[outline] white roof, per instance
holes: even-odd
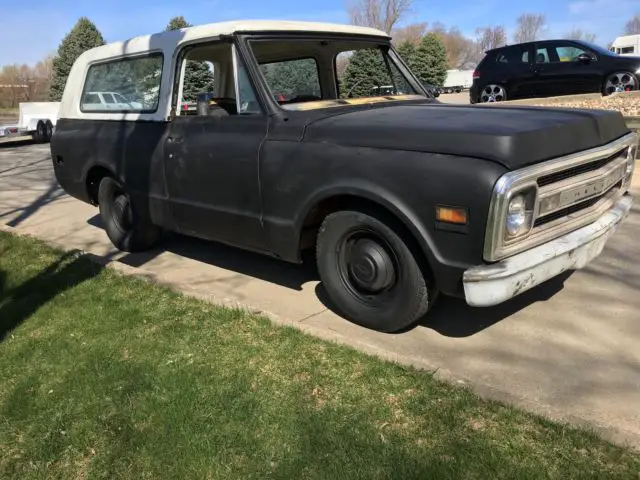
[[[635,34],[633,35],[629,35],[617,37],[613,43],[612,46],[616,47],[619,46],[624,46],[636,44],[640,41],[640,34]]]
[[[243,21],[231,21],[207,24],[171,31],[142,36],[123,41],[110,43],[103,46],[94,48],[84,53],[83,60],[90,62],[95,60],[120,56],[124,54],[133,54],[158,49],[165,49],[171,45],[175,46],[185,43],[225,35],[244,32],[294,32],[335,33],[372,36],[390,38],[387,33],[373,28],[341,24],[312,22],[255,20],[247,20]]]

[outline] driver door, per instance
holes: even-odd
[[[570,41],[549,41],[536,44],[535,67],[540,93],[544,96],[554,96],[597,92],[600,88],[600,75],[597,69],[597,58],[593,52],[588,51],[583,47]],[[578,61],[577,56],[583,53],[590,53],[593,60],[585,63]]]
[[[191,47],[184,58],[189,62],[183,71],[181,85],[174,104],[177,115],[171,120],[164,148],[165,176],[170,204],[177,228],[183,233],[259,251],[267,250],[261,222],[262,209],[259,182],[259,157],[261,145],[267,133],[267,118],[258,104],[250,81],[233,44],[225,42],[209,42]],[[209,67],[211,74],[207,85],[208,91],[194,94],[195,75],[189,72],[196,70],[201,80],[205,63]],[[187,101],[199,100],[197,109],[183,109],[181,98],[184,92]]]

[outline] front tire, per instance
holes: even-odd
[[[317,245],[317,259],[319,274],[329,298],[342,315],[353,322],[378,331],[391,332],[401,330],[411,325],[427,313],[435,297],[435,291],[431,286],[430,279],[426,279],[407,242],[392,229],[389,224],[371,215],[356,211],[341,211],[327,216],[319,231]]]
[[[160,228],[152,224],[151,220],[140,213],[135,207],[122,185],[111,177],[106,177],[100,182],[98,194],[99,210],[107,235],[116,248],[123,251],[132,252],[148,249],[156,243],[160,234]]]

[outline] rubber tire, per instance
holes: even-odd
[[[45,142],[46,130],[45,124],[41,121],[38,121],[36,128],[36,129],[32,135],[33,141],[36,143],[40,144]]]
[[[115,247],[122,251],[133,252],[145,250],[153,246],[158,241],[161,231],[161,229],[153,224],[149,218],[145,218],[132,204],[132,227],[128,229],[124,229],[115,218],[114,213],[114,202],[118,194],[122,194],[126,195],[130,203],[130,198],[121,184],[111,177],[105,177],[100,183],[98,193],[99,210],[104,227],[109,238]]]
[[[357,211],[340,211],[327,216],[321,225],[318,236],[316,257],[319,274],[324,287],[332,303],[344,317],[353,322],[371,329],[383,332],[393,332],[405,329],[413,324],[427,313],[436,297],[436,292],[426,280],[423,272],[406,242],[391,228],[385,222],[369,214]],[[345,233],[357,226],[364,226],[373,230],[388,242],[395,253],[400,264],[401,273],[398,285],[394,287],[397,293],[390,303],[382,308],[364,304],[359,300],[343,285],[338,268],[337,253],[340,241]]]
[[[640,77],[628,71],[616,71],[606,77],[605,78],[602,84],[601,91],[603,96],[609,96],[612,94],[607,94],[606,89],[606,85],[608,80],[610,76],[618,73],[627,74],[636,79],[636,87],[637,85],[640,89]],[[633,91],[638,91],[638,89],[637,89]]]
[[[45,124],[45,137],[44,142],[46,143],[50,142],[53,134],[53,125],[51,121],[47,120]]]

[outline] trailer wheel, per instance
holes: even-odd
[[[44,143],[46,140],[46,127],[43,121],[38,121],[36,129],[32,135],[33,141],[36,143]]]
[[[45,126],[45,142],[50,142],[53,134],[53,126],[51,121],[47,120]]]

